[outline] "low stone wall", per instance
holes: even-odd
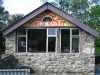
[[[92,74],[90,73],[94,74],[95,65],[94,62],[95,64],[95,59],[93,58],[95,58],[93,54],[45,54],[39,53],[41,54],[29,53],[25,53],[23,54],[19,53],[14,56],[20,61],[18,62],[22,63],[23,65],[27,65],[33,67],[34,70],[39,72],[43,72],[56,73],[67,73],[71,74],[75,73],[73,74],[77,73]]]

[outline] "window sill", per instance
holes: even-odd
[[[67,53],[63,52],[59,53],[55,52],[47,52],[49,53],[45,52],[18,52],[15,54],[81,54],[79,52],[77,53]]]

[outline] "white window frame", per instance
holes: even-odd
[[[77,53],[80,53],[80,29],[78,28],[60,28],[60,53],[61,51],[61,30],[64,29],[69,29],[70,31],[70,52],[68,53],[72,53],[72,39],[73,37],[78,38],[79,38],[79,52]],[[74,29],[78,29],[79,31],[79,35],[72,35],[72,30]]]
[[[47,42],[46,47],[46,53],[49,53],[48,48],[48,38],[51,37],[55,37],[56,39],[55,47],[56,45],[55,50],[56,54],[57,53],[57,28],[47,28],[47,40],[46,44]],[[55,31],[56,34],[54,35],[49,35],[48,32],[49,29],[55,29],[56,33]]]
[[[80,29],[79,28],[71,28],[71,32],[72,32],[72,30],[77,30],[78,29],[79,30],[79,35],[73,35],[71,34],[71,46],[72,46],[72,38],[79,38],[79,52],[78,53],[80,53]],[[71,53],[73,53],[71,48]],[[71,47],[72,48],[72,47]]]
[[[58,46],[57,41],[58,37],[57,39],[58,34],[57,36],[57,30],[58,32],[57,28],[26,28],[26,35],[18,35],[18,29],[17,32],[17,54],[18,52],[18,37],[26,37],[26,54],[27,52],[28,44],[27,46],[28,40],[28,35],[27,37],[28,33],[28,30],[31,29],[46,29],[46,35],[47,33],[46,42],[46,53],[50,53],[48,50],[48,37],[55,37],[56,38],[56,42],[55,45],[56,43],[55,47],[56,45],[55,49],[55,53],[57,53],[57,46],[58,48],[57,44]],[[61,28],[59,29],[60,39],[60,54],[61,52],[61,30],[64,29],[69,29],[70,31],[70,52],[68,53],[72,53],[72,38],[74,37],[75,38],[79,38],[79,52],[77,53],[80,53],[80,29],[78,28]],[[50,29],[55,29],[56,33],[55,35],[48,35],[48,30]],[[72,35],[72,30],[75,29],[79,29],[79,35]],[[24,28],[23,27],[23,29],[24,29]]]

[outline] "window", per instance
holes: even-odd
[[[72,53],[78,53],[79,51],[79,29],[72,29]]]
[[[26,37],[18,37],[18,52],[26,52]]]
[[[61,52],[64,53],[69,53],[70,51],[70,29],[61,29]]]
[[[46,29],[28,29],[28,52],[46,52]]]
[[[18,35],[26,35],[26,29],[19,29],[18,31]]]
[[[18,35],[17,39],[18,39],[17,43],[18,41],[17,46],[18,46],[17,48],[18,50],[16,51],[21,52],[31,52],[35,53],[33,52],[40,53],[38,52],[42,53],[41,52],[45,53],[48,52],[46,53],[51,52],[58,52],[57,49],[60,49],[61,53],[79,53],[80,45],[80,34],[79,29],[75,28],[71,28],[67,29],[66,28],[62,28],[58,30],[57,28],[46,28],[48,29],[44,28],[43,29],[37,28],[39,29],[18,29]],[[61,38],[60,42],[58,42],[60,37],[60,40]],[[59,46],[60,44],[60,48],[56,48]]]
[[[49,17],[44,17],[43,20],[43,22],[52,22],[52,19]]]
[[[61,53],[78,53],[79,51],[79,29],[61,29]]]
[[[18,29],[18,52],[26,52],[26,29]]]
[[[48,36],[56,36],[57,34],[56,33],[56,29],[48,29]]]
[[[48,32],[47,35],[47,48],[48,52],[56,52],[57,44],[57,29],[53,28],[48,28],[47,31]]]
[[[56,48],[56,37],[48,37],[48,52],[55,52]]]

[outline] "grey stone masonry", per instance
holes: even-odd
[[[14,54],[16,52],[15,49],[15,31],[11,33],[6,36],[6,45],[5,43],[6,47],[6,54]]]
[[[94,45],[95,41],[95,37],[90,34],[89,34],[84,31],[82,31],[82,53],[90,54],[94,54],[95,50]]]
[[[36,71],[42,72],[45,73],[43,72],[54,73],[71,73],[69,74],[78,73],[85,73],[89,74],[90,73],[94,73],[95,66],[94,62],[95,64],[94,55],[92,54],[58,54],[50,53],[52,54],[48,53],[50,54],[38,53],[39,54],[35,53],[19,53],[14,56],[19,60],[19,63],[20,61],[23,65],[27,65],[30,66]]]

